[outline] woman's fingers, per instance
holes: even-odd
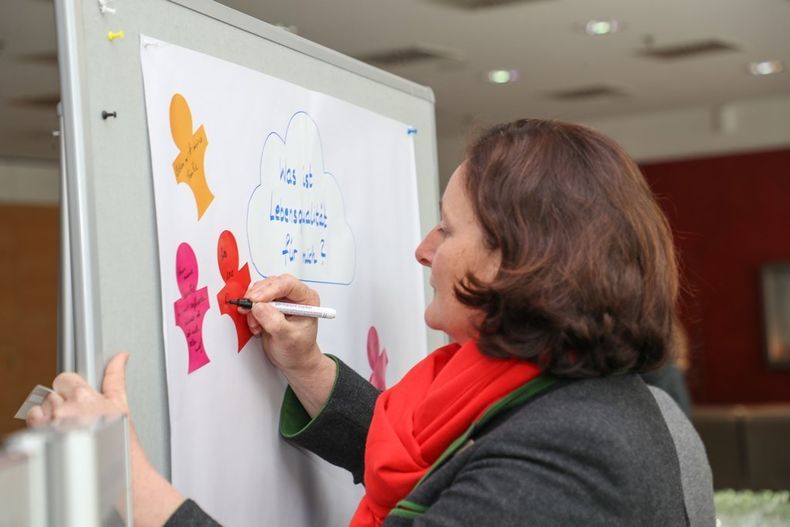
[[[129,353],[123,352],[114,356],[107,364],[102,385],[102,393],[108,398],[125,408],[127,405],[125,370],[129,357]]]
[[[319,296],[314,290],[304,284],[295,277],[288,274],[268,277],[251,285],[245,296],[255,303],[252,309],[239,308],[240,312],[247,315],[247,322],[250,330],[255,336],[264,333],[272,335],[279,333],[287,328],[289,320],[280,312],[267,303],[278,300],[311,305],[320,305]]]
[[[42,408],[44,415],[45,419],[51,420],[57,417],[58,410],[62,407],[64,403],[64,399],[59,393],[55,392],[48,395],[42,404]]]
[[[112,358],[107,365],[103,382],[103,393],[98,393],[78,374],[68,372],[58,375],[53,382],[54,392],[48,395],[41,405],[31,408],[26,417],[26,423],[30,426],[38,426],[54,420],[66,418],[91,419],[100,416],[110,415],[127,414],[128,410],[125,387],[125,368],[128,358],[128,353],[120,353]]]
[[[26,425],[29,427],[35,427],[43,424],[47,422],[45,419],[44,413],[42,407],[38,405],[31,407],[26,416]]]
[[[247,320],[249,328],[254,335],[260,335],[264,334],[271,335],[276,335],[283,331],[287,323],[285,316],[277,309],[266,303],[256,303],[253,307],[247,314]]]
[[[277,300],[283,300],[295,303],[311,305],[319,305],[319,298],[316,292],[292,275],[288,274],[271,276],[252,285],[249,289],[246,296],[255,302],[269,302]]]
[[[267,334],[274,335],[279,333],[286,322],[285,316],[279,311],[277,309],[266,303],[256,303],[252,308],[251,313],[254,318],[261,327],[261,330],[266,332]]]
[[[68,399],[71,394],[76,388],[81,387],[88,386],[87,382],[78,374],[70,372],[66,372],[58,375],[54,380],[52,386],[53,390],[64,398]]]
[[[257,336],[261,334],[262,330],[261,326],[255,318],[251,311],[247,311],[246,315],[248,326],[252,334]]]
[[[313,318],[285,315],[271,305],[271,301],[280,301],[317,306],[321,304],[318,293],[292,275],[284,274],[269,277],[254,284],[249,288],[245,296],[254,302],[252,309],[239,311],[246,314],[248,326],[253,334],[261,336],[263,350],[273,365],[282,371],[304,371],[307,364],[314,363],[316,354],[321,355],[316,343],[317,320]]]
[[[55,392],[48,395],[40,407],[41,413],[38,424],[46,423],[60,416],[60,409],[64,403],[64,398],[59,394]]]

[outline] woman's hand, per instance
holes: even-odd
[[[32,427],[42,425],[57,419],[69,418],[90,419],[103,416],[118,415],[128,415],[129,411],[125,388],[125,369],[128,359],[128,353],[120,353],[112,358],[106,367],[102,387],[102,393],[96,392],[82,377],[75,373],[63,373],[57,376],[53,382],[54,393],[50,394],[40,406],[35,406],[30,409],[26,417],[27,424]]]
[[[39,426],[62,418],[91,419],[98,417],[114,415],[130,415],[126,392],[125,369],[129,357],[128,353],[119,353],[110,360],[105,369],[101,393],[97,392],[80,376],[74,373],[63,373],[57,376],[53,382],[54,393],[49,395],[41,406],[35,406],[29,410],[26,421],[29,426]],[[129,425],[134,525],[147,526],[163,525],[185,499],[156,470],[147,459],[130,419]]]
[[[255,303],[250,311],[240,307],[239,312],[246,313],[248,324],[253,334],[262,336],[263,350],[269,359],[286,377],[291,387],[310,416],[315,416],[323,406],[330,394],[335,379],[336,365],[332,359],[322,354],[316,342],[318,322],[317,318],[285,315],[267,303],[274,301],[282,301],[305,305],[320,306],[319,294],[292,275],[286,274],[267,278],[252,285],[245,296]]]
[[[262,336],[264,351],[272,363],[284,373],[306,371],[312,369],[322,356],[316,342],[318,322],[317,318],[285,315],[267,303],[274,301],[282,301],[305,305],[320,306],[319,294],[290,274],[286,274],[267,278],[252,285],[245,296],[256,303],[250,311],[239,309],[246,314],[251,333]]]

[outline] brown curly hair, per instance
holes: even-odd
[[[644,372],[661,365],[667,356],[678,286],[677,265],[669,226],[636,164],[616,143],[602,134],[580,125],[528,118],[490,128],[468,147],[464,178],[488,248],[501,251],[501,268],[492,283],[483,283],[470,274],[454,290],[461,303],[480,309],[485,314],[479,326],[479,349],[495,357],[520,357],[537,363],[545,371],[559,376],[593,377],[628,371]]]

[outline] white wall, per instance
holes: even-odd
[[[0,158],[0,203],[11,203],[41,205],[57,205],[59,198],[59,165],[55,162],[20,159]]]
[[[607,119],[592,120],[585,123],[606,133],[622,144],[637,161],[643,162],[714,155],[747,151],[776,149],[790,146],[790,96],[737,101],[720,106],[687,108],[641,115],[615,117]]]
[[[584,123],[609,135],[617,141],[639,162],[647,162],[685,158],[701,157],[739,152],[790,148],[790,95],[788,96],[736,101],[720,106],[701,106],[650,113],[589,120]],[[463,158],[464,148],[468,138],[465,131],[455,135],[439,136],[439,153],[440,185],[443,190],[451,173]]]

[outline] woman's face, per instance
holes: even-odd
[[[462,343],[468,339],[476,336],[475,324],[482,319],[482,313],[459,302],[454,293],[454,288],[470,272],[485,283],[494,280],[501,261],[500,251],[488,251],[483,242],[483,234],[465,187],[465,163],[455,170],[449,181],[441,202],[441,222],[426,235],[414,253],[418,262],[432,269],[430,281],[435,297],[425,310],[425,321],[429,327],[447,333],[454,342]]]

